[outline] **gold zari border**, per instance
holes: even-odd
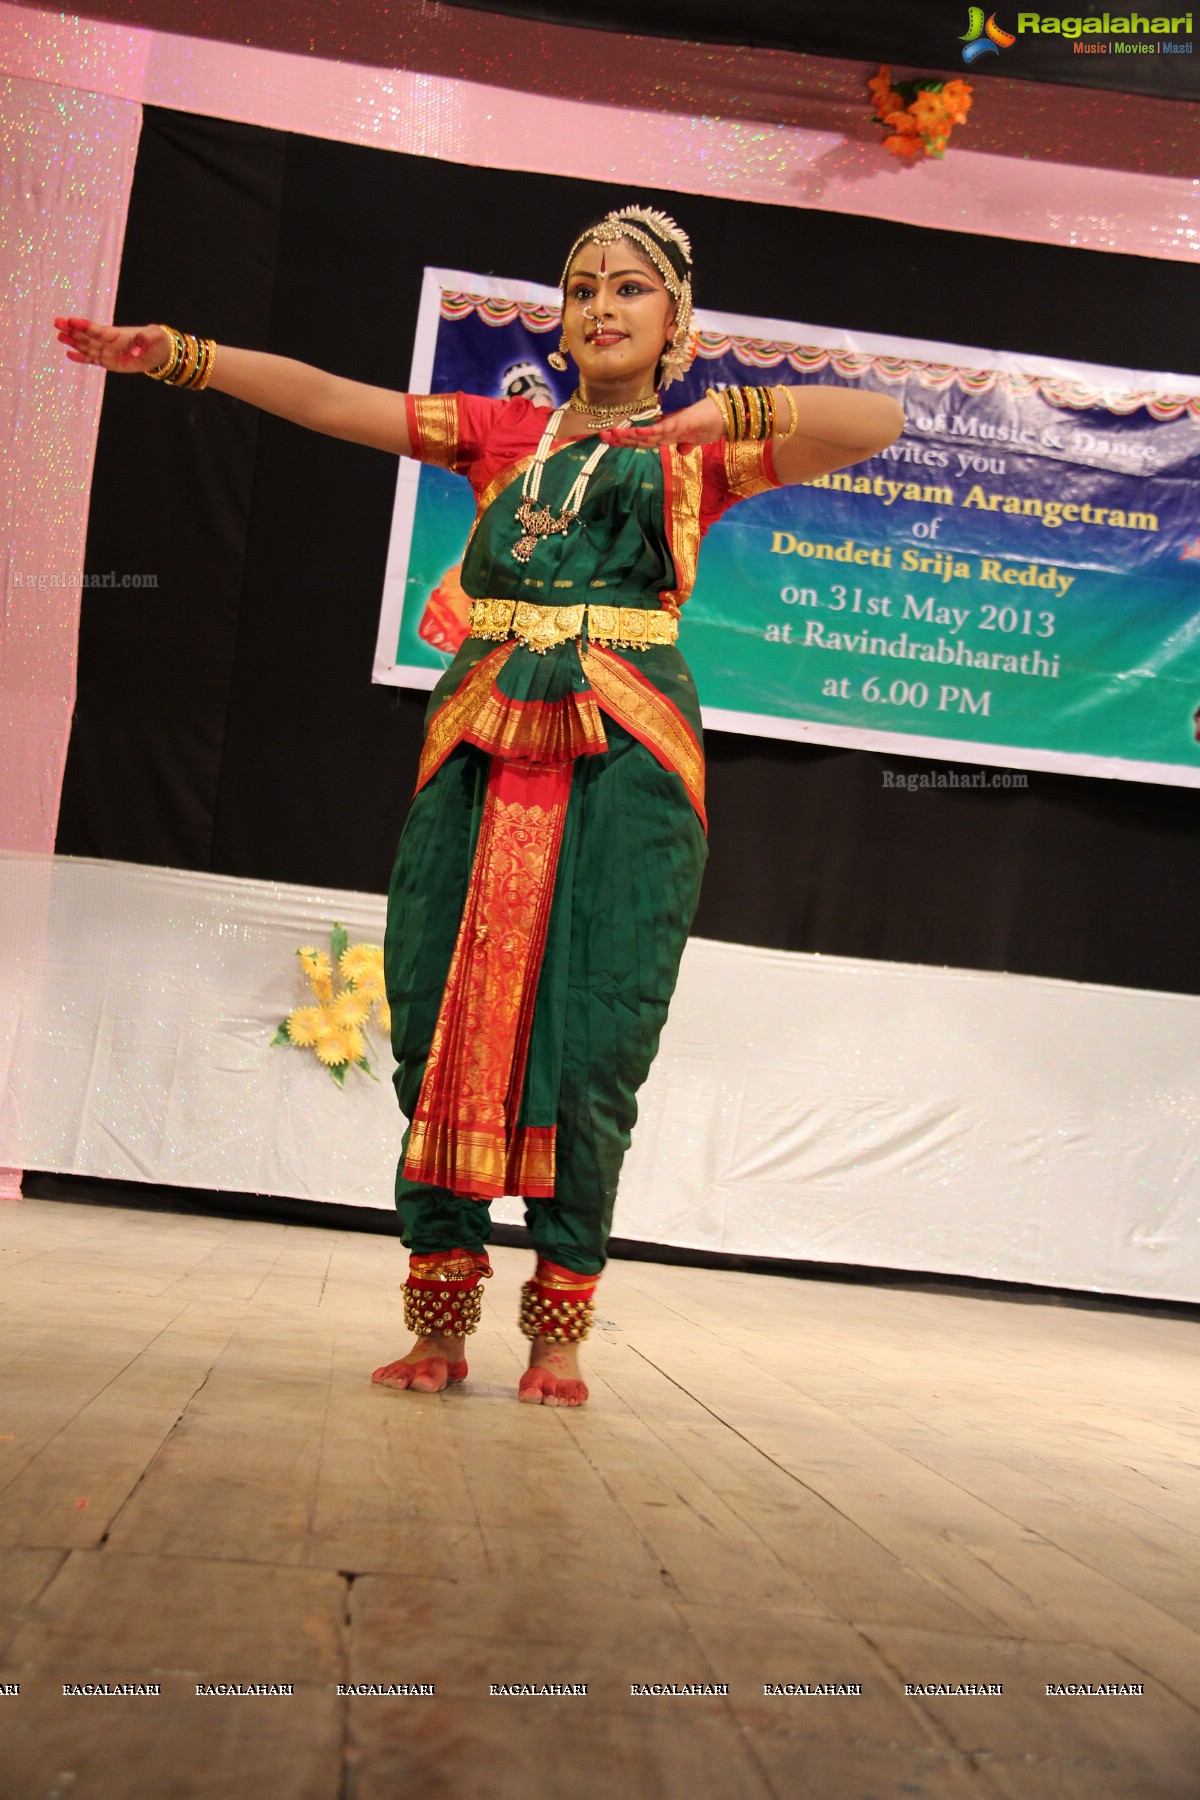
[[[436,713],[430,723],[421,753],[417,784],[418,791],[427,782],[458,743],[478,711],[483,697],[516,645],[501,647],[485,656],[463,681],[457,690]]]
[[[724,458],[729,492],[739,499],[745,499],[775,488],[780,484],[766,473],[766,442],[727,442],[724,447]]]
[[[517,1127],[511,1138],[508,1157],[506,1183],[510,1192],[529,1198],[550,1198],[554,1197],[556,1170],[556,1126],[534,1127]]]
[[[544,1265],[540,1263],[532,1281],[538,1288],[566,1292],[575,1292],[582,1291],[589,1294],[595,1289],[600,1279],[599,1275],[580,1275],[571,1281],[555,1274],[544,1272]]]
[[[474,1257],[468,1252],[447,1256],[442,1252],[419,1253],[411,1252],[409,1262],[409,1276],[419,1281],[455,1282],[477,1276],[481,1278],[490,1277],[494,1272],[481,1257]]]
[[[459,456],[459,429],[457,401],[454,395],[408,395],[419,442],[413,446],[419,459],[452,470],[456,470]]]
[[[587,664],[588,679],[603,709],[640,740],[664,766],[678,774],[702,823],[706,818],[704,804],[705,768],[702,748],[684,719],[666,697],[613,652],[597,645]]]
[[[572,693],[555,703],[526,703],[510,700],[494,684],[481,700],[477,711],[462,728],[465,739],[495,757],[541,761],[573,760],[578,756],[603,752],[608,746],[599,708],[591,691]]]
[[[676,445],[667,445],[665,450],[670,470],[670,506],[668,518],[668,532],[677,585],[670,597],[678,607],[689,597],[695,582],[699,547],[701,539],[700,520],[703,485],[702,449],[699,445],[682,452]]]

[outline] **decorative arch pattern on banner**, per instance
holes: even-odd
[[[804,375],[830,368],[846,383],[872,373],[891,385],[915,378],[922,386],[941,391],[953,385],[968,393],[985,393],[999,389],[1023,398],[1041,395],[1052,405],[1082,410],[1098,406],[1119,414],[1130,414],[1143,405],[1157,419],[1172,419],[1188,414],[1200,420],[1200,391],[1170,395],[1148,388],[1123,392],[1075,379],[937,362],[880,353],[874,354],[743,336],[726,331],[698,331],[695,337],[698,358],[714,361],[728,357],[757,370],[777,369],[785,365]],[[530,333],[558,332],[562,314],[557,306],[495,298],[486,295],[442,290],[440,302],[440,318],[457,323],[473,315],[489,326],[500,328],[519,322]]]

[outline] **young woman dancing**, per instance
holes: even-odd
[[[799,483],[874,455],[899,436],[904,417],[896,401],[876,393],[818,386],[728,388],[664,416],[659,391],[686,370],[691,336],[691,244],[664,213],[627,205],[579,233],[563,268],[563,333],[554,366],[575,360],[579,386],[565,407],[456,394],[416,396],[354,382],[292,359],[216,344],[164,326],[104,327],[76,317],[54,320],[70,360],[195,388],[209,386],[320,432],[441,465],[471,481],[478,509],[460,574],[470,604],[469,633],[431,696],[415,796],[401,836],[390,887],[384,952],[399,1103],[407,1120],[395,1196],[410,1263],[403,1299],[412,1348],[371,1377],[383,1386],[434,1393],[466,1378],[465,1340],[478,1326],[493,1197],[523,1195],[537,1266],[522,1290],[519,1325],[532,1344],[520,1400],[576,1407],[588,1398],[578,1360],[610,1234],[619,1173],[674,988],[705,865],[704,768],[698,695],[676,641],[703,534],[728,506],[776,486]]]

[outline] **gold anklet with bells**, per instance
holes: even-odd
[[[419,1338],[437,1334],[453,1337],[470,1335],[479,1327],[481,1313],[481,1280],[493,1273],[486,1256],[463,1251],[410,1255],[409,1275],[403,1289],[405,1326]]]
[[[600,1276],[584,1276],[539,1258],[534,1277],[522,1285],[519,1325],[522,1334],[531,1340],[541,1337],[563,1342],[578,1342],[589,1336],[594,1318],[593,1296]]]

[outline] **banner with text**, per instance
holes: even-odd
[[[699,353],[688,378],[667,393],[671,407],[700,398],[707,387],[756,382],[866,386],[895,395],[907,412],[903,437],[875,458],[818,480],[760,495],[731,509],[706,537],[680,637],[711,728],[968,761],[1200,786],[1200,380],[698,311]],[[427,269],[410,389],[524,395],[549,406],[566,399],[575,382],[547,365],[560,328],[556,291],[457,271]],[[467,602],[458,578],[475,502],[462,478],[401,459],[374,675],[375,681],[431,688],[463,637]]]

